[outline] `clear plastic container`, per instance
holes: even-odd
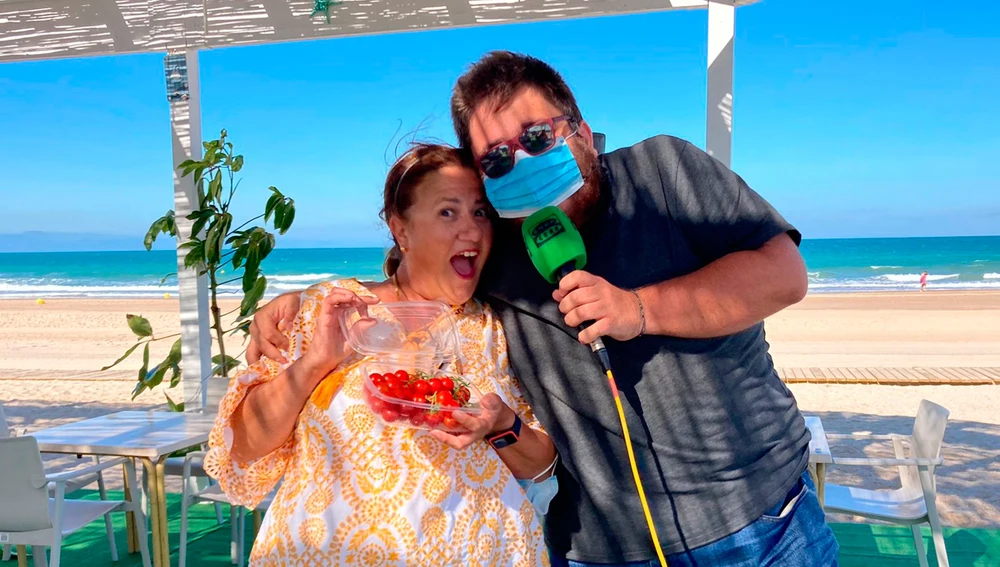
[[[451,407],[429,401],[419,402],[414,400],[412,396],[423,397],[426,401],[427,395],[421,396],[413,391],[409,400],[398,398],[380,391],[371,378],[373,374],[385,375],[387,373],[395,374],[398,370],[404,370],[416,379],[417,370],[404,368],[391,363],[369,362],[361,365],[360,370],[365,376],[363,394],[364,400],[374,415],[385,424],[389,425],[431,430],[435,429],[452,432],[467,431],[453,419],[452,412],[459,411],[475,416],[480,415],[483,411],[479,404],[482,394],[473,384],[464,382],[463,378],[457,374],[440,371],[426,374],[434,378],[450,378],[454,383],[453,396],[463,388],[468,391],[469,400],[459,407]]]
[[[341,313],[340,322],[345,338],[354,350],[370,358],[359,367],[364,377],[364,400],[377,418],[390,425],[450,431],[464,431],[451,417],[451,412],[458,410],[476,416],[483,411],[478,404],[483,394],[462,377],[439,369],[459,360],[461,339],[452,309],[440,302],[394,302],[368,306],[362,313],[353,307]],[[451,379],[455,386],[450,393],[452,398],[457,398],[462,407],[450,407],[424,397],[422,401],[413,399],[415,392],[400,388],[399,392],[383,391],[372,381],[372,375],[394,374],[401,369],[412,377],[407,386],[412,386],[418,374]],[[405,394],[406,400],[392,394]]]
[[[426,372],[431,372],[458,359],[460,352],[460,338],[455,317],[451,309],[443,303],[431,301],[384,303],[368,306],[365,313],[361,313],[354,307],[341,312],[340,322],[345,338],[355,351],[375,358],[381,362],[393,362],[405,369],[410,368]]]

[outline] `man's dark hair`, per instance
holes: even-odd
[[[564,114],[580,122],[582,118],[574,96],[569,87],[558,72],[545,62],[533,57],[508,51],[494,51],[487,54],[469,68],[456,82],[451,101],[451,110],[454,127],[461,147],[470,149],[469,121],[474,110],[484,102],[501,106],[507,104],[523,88],[532,87],[537,89]]]

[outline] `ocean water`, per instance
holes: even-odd
[[[1000,289],[1000,236],[983,237],[848,239],[806,240],[800,247],[807,264],[811,293],[918,290],[921,271],[929,271],[929,289]],[[118,252],[0,253],[0,298],[111,297],[161,297],[165,293],[177,294],[176,277],[163,278],[177,269],[174,251]],[[274,250],[263,267],[270,283],[269,294],[298,289],[326,279],[354,276],[364,279],[380,279],[384,250],[377,248],[333,249],[279,249]],[[239,280],[224,286],[226,293],[239,293]],[[222,280],[240,277],[240,273],[227,271]]]

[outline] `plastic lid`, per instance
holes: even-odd
[[[353,349],[361,354],[375,356],[383,360],[407,361],[409,366],[427,371],[435,370],[441,365],[458,360],[460,353],[460,342],[457,322],[450,307],[443,303],[434,301],[415,302],[393,302],[367,306],[365,315],[352,307],[341,313],[340,320],[341,328],[347,341]]]

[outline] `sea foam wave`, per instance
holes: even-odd
[[[848,292],[885,291],[914,291],[918,286],[898,282],[882,281],[871,279],[863,279],[859,280],[846,280],[838,281],[834,280],[815,283],[809,282],[809,290],[813,292],[825,293]],[[946,281],[928,286],[934,290],[950,290],[954,291],[967,290],[1000,290],[1000,280],[981,281]]]
[[[337,277],[337,275],[332,273],[322,273],[314,274],[310,273],[308,274],[286,275],[267,275],[268,282],[316,282],[333,279]]]
[[[887,274],[878,277],[892,282],[919,282],[921,278],[921,274]],[[959,278],[961,274],[932,275],[928,274],[927,281],[936,281]]]

